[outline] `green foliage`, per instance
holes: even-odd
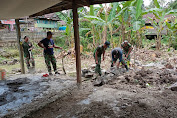
[[[93,16],[94,16],[94,9],[93,5],[90,5],[90,15]]]
[[[173,39],[171,46],[176,50],[177,50],[177,37],[174,41]]]
[[[108,17],[108,21],[111,22],[113,22],[111,21],[115,18],[116,12],[116,8],[117,8],[119,4],[118,3],[114,3],[112,4],[113,6],[111,10],[110,15]]]
[[[136,14],[136,19],[137,21],[142,12],[142,8],[143,0],[137,0],[137,5],[136,9],[137,13]]]
[[[143,47],[147,45],[148,43],[152,43],[154,41],[154,44],[156,44],[154,40],[153,41],[147,42],[149,41],[144,39],[145,35],[149,33],[144,29],[143,28],[145,24],[145,19],[143,19],[143,15],[147,14],[148,13],[153,13],[158,20],[158,24],[153,18],[148,18],[154,23],[152,24],[157,30],[159,34],[163,29],[163,28],[167,26],[169,31],[169,34],[161,40],[165,45],[169,45],[168,44],[170,38],[172,40],[171,45],[176,46],[175,34],[177,30],[176,29],[176,22],[170,22],[172,23],[164,22],[166,20],[165,16],[170,14],[174,14],[177,13],[177,9],[167,9],[163,8],[162,3],[157,0],[153,0],[153,5],[155,6],[150,9],[144,9],[143,6],[143,0],[130,0],[132,1],[129,1],[110,3],[109,6],[101,5],[97,6],[91,5],[89,10],[83,7],[82,8],[78,8],[79,18],[79,29],[81,44],[84,48],[84,51],[91,51],[94,47],[93,48],[94,44],[96,46],[102,43],[105,36],[104,34],[106,33],[106,40],[110,40],[113,45],[111,46],[118,46],[122,41],[126,39],[130,41],[133,45],[143,45]],[[66,48],[70,47],[70,46],[73,41],[73,28],[72,11],[69,15],[67,12],[58,12],[57,14],[60,18],[66,22],[66,31],[61,37],[57,37],[56,40],[59,46],[64,46],[64,48]],[[113,32],[118,28],[117,32]]]
[[[158,8],[160,8],[160,6],[157,0],[152,0],[154,1],[154,5]]]
[[[69,41],[68,43],[67,38],[64,34],[63,36],[57,37],[54,39],[53,39],[55,43],[55,45],[56,45],[63,48],[64,49],[68,49],[69,45]]]

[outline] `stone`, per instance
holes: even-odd
[[[12,72],[18,73],[16,72],[21,72],[21,69],[17,69],[15,68],[11,70],[13,71]]]
[[[8,63],[7,61],[3,61],[2,64],[4,65]]]
[[[102,80],[104,79],[100,76],[98,76],[94,82],[93,85],[96,86],[102,86],[103,84]]]
[[[115,69],[115,68],[111,70],[111,73],[118,76],[119,75],[120,75],[126,72],[126,69],[122,68]]]
[[[93,77],[94,73],[86,73],[85,76],[85,78],[89,78]]]
[[[91,71],[88,70],[90,69],[82,69],[82,77],[85,77],[85,74]]]
[[[91,69],[94,69],[96,66],[96,64],[92,64],[91,67]]]
[[[101,73],[106,75],[110,73],[111,72],[109,72],[104,69],[100,71],[103,72]]]
[[[169,63],[168,63],[164,66],[169,69],[173,69],[174,67]]]
[[[127,74],[125,77],[125,80],[126,78],[127,82],[130,82],[130,80]]]
[[[106,76],[110,77],[113,77],[115,75],[111,73]]]
[[[157,54],[156,53],[152,53],[151,56],[152,58],[156,58],[157,56]]]
[[[177,91],[177,82],[168,87],[169,89],[173,91]]]
[[[91,71],[88,70],[90,69],[82,69],[82,73],[85,74]]]

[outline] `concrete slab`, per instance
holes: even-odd
[[[0,81],[0,117],[6,116],[19,117],[17,118],[22,117],[26,114],[36,110],[41,107],[42,107],[51,102],[54,101],[63,95],[69,92],[73,89],[76,88],[76,79],[62,75],[46,77],[42,77],[43,73],[40,74],[33,74],[17,75],[13,75],[9,77],[8,76],[8,80]]]

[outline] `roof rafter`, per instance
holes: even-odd
[[[64,10],[72,9],[73,0],[63,0],[63,1],[55,5],[44,10],[34,14],[29,17],[31,17],[40,16],[46,14],[52,13],[54,12],[58,12]],[[78,7],[88,6],[96,4],[109,3],[114,2],[129,1],[127,0],[75,0],[75,3],[77,6]]]

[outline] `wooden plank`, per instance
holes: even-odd
[[[109,3],[114,2],[129,1],[127,0],[75,0],[75,3],[72,2],[74,1],[70,0],[65,0],[55,5],[44,10],[34,14],[29,17],[41,16],[45,14],[47,14],[57,12],[64,10],[72,9],[72,3],[75,4],[79,7],[88,6],[96,4]]]
[[[16,27],[17,37],[17,41],[19,52],[20,59],[21,73],[24,74],[25,74],[24,61],[23,54],[22,45],[20,43],[21,36],[20,27],[19,19],[15,19]]]
[[[75,46],[76,60],[76,64],[77,78],[77,83],[80,88],[81,86],[81,81],[82,83],[81,76],[81,66],[80,51],[80,45],[79,32],[78,17],[77,6],[75,2],[75,0],[73,0],[73,5],[72,3],[73,9],[73,18],[74,30],[74,34]]]

